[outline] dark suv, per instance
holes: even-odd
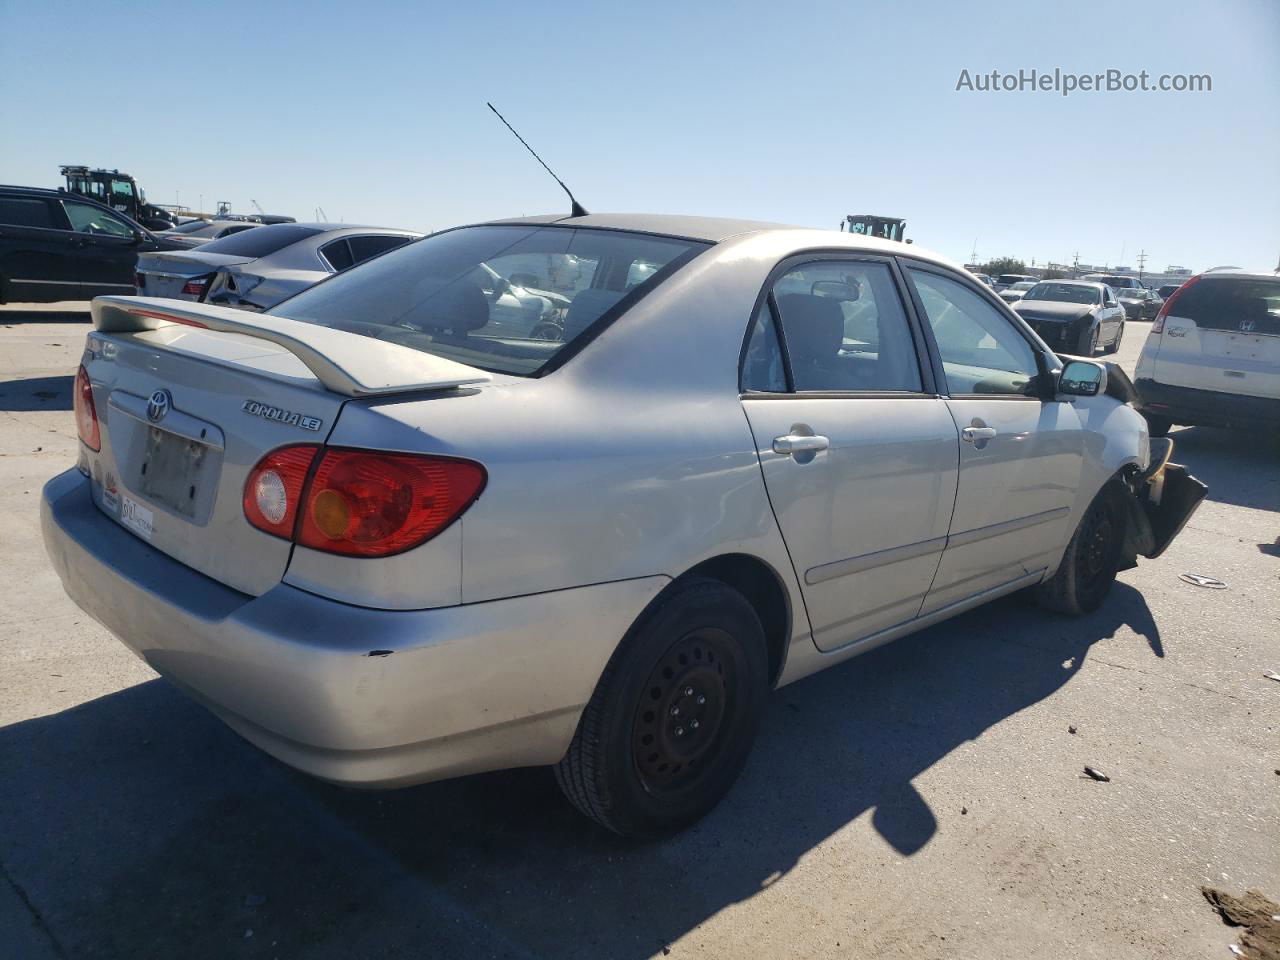
[[[103,294],[133,294],[135,265],[139,253],[180,248],[178,244],[158,237],[126,216],[103,205],[60,190],[0,185],[0,302],[49,302],[90,299]]]

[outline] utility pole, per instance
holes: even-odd
[[[1144,267],[1147,256],[1144,250],[1140,250],[1137,256],[1139,275],[1138,279],[1141,285],[1143,278]]]
[[[973,243],[973,247],[971,252],[970,263],[976,266],[977,264],[977,255],[976,244],[977,240],[976,236]]]
[[[1078,250],[1073,254],[1072,269],[1074,274],[1079,274],[1079,255]]]

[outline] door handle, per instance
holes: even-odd
[[[817,435],[803,435],[791,434],[778,437],[773,440],[772,448],[775,453],[786,455],[791,455],[820,452],[828,449],[831,444],[828,437]]]
[[[980,440],[988,440],[997,436],[997,429],[985,426],[980,427],[974,426],[968,426],[963,428],[961,432],[963,440],[967,442],[974,443]]]

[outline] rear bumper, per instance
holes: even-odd
[[[668,578],[651,577],[478,604],[414,611],[377,611],[335,602],[283,584],[253,598],[207,578],[144,543],[105,517],[92,503],[89,482],[73,469],[50,480],[42,494],[42,526],[47,552],[70,597],[161,674],[200,701],[251,742],[290,765],[323,779],[362,786],[396,786],[493,769],[557,762],[569,744],[581,712],[618,641]]]
[[[1256,427],[1261,425],[1280,426],[1280,399],[1257,397],[1168,385],[1146,378],[1135,381],[1140,398],[1139,409],[1143,412],[1155,416],[1166,417],[1176,424],[1230,427]]]

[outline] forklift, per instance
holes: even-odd
[[[904,242],[905,225],[906,221],[902,219],[872,215],[847,215],[840,225],[840,231],[876,237],[884,239],[910,243],[909,239]]]
[[[119,170],[93,169],[80,165],[64,165],[59,168],[66,181],[65,191],[99,202],[125,214],[149,229],[155,231],[170,229],[176,225],[175,215],[163,208],[147,203],[145,195],[132,176]]]

